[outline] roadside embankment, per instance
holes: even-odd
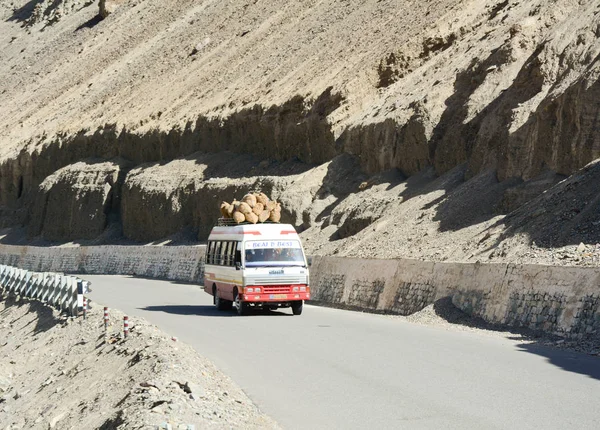
[[[189,346],[164,333],[140,318],[130,318],[130,335],[123,339],[123,314],[111,308],[109,329],[104,331],[102,307],[96,305],[88,313],[87,319],[66,317],[37,301],[19,300],[0,293],[0,428],[15,429],[92,428],[111,429],[154,428],[192,429],[217,428],[279,428],[272,419],[262,414],[238,386]]]

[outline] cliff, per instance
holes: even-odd
[[[99,14],[98,4],[80,0],[0,1],[0,73],[7,78],[0,82],[0,226],[26,229],[30,240],[59,242],[95,240],[203,240],[218,214],[218,201],[259,188],[286,203],[285,220],[293,222],[302,233],[311,252],[446,259],[509,258],[551,258],[557,247],[586,245],[591,249],[600,239],[593,229],[585,235],[567,234],[559,241],[546,240],[548,230],[519,214],[538,212],[543,192],[565,194],[560,181],[574,174],[600,156],[600,84],[600,5],[594,1],[435,1],[377,0],[338,2],[145,0],[110,2],[111,12]],[[595,191],[582,198],[575,187],[568,191],[582,212],[594,214]],[[572,219],[571,232],[600,220],[591,215]],[[514,255],[491,241],[490,227],[508,248],[523,249]]]

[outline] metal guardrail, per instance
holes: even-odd
[[[21,269],[12,266],[0,265],[0,288],[10,294],[39,300],[50,305],[71,316],[78,316],[80,310],[83,306],[83,294],[89,291],[89,283],[76,277],[56,273],[48,272],[39,273]]]

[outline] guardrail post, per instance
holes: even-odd
[[[82,311],[83,309],[83,302],[84,298],[83,293],[84,295],[83,288],[83,282],[81,279],[77,278],[76,279],[77,306],[78,312],[80,308]]]
[[[44,292],[44,295],[42,299],[44,302],[48,302],[48,300],[51,296],[52,293],[54,289],[54,277],[52,273],[48,273],[47,276],[46,288]]]
[[[104,307],[104,314],[103,318],[104,320],[104,325],[105,331],[109,331],[108,330],[109,314],[108,307]]]
[[[17,268],[15,268],[14,275],[13,274],[12,284],[11,288],[12,294],[17,294],[17,290],[19,282],[19,278],[21,270]]]
[[[127,339],[129,332],[129,320],[128,316],[124,316],[123,318],[124,326],[124,332],[123,330],[124,335],[124,339]]]

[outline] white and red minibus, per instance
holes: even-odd
[[[206,250],[204,285],[205,291],[213,296],[213,301],[219,310],[230,310],[234,304],[238,314],[243,315],[251,308],[265,307],[270,309],[290,307],[294,316],[302,313],[304,300],[310,299],[309,272],[306,257],[298,234],[292,225],[272,223],[224,225],[220,223],[211,230]]]

